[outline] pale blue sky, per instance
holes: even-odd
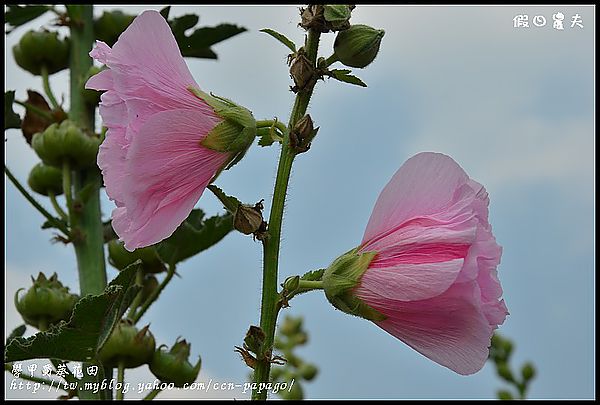
[[[365,89],[330,81],[319,83],[309,109],[320,130],[311,150],[295,161],[284,223],[280,279],[327,265],[336,257],[359,243],[378,193],[402,163],[417,152],[429,150],[450,154],[473,178],[486,186],[490,196],[490,219],[497,239],[504,249],[499,275],[510,315],[499,331],[516,341],[515,364],[531,359],[540,371],[531,388],[531,398],[593,398],[595,361],[594,138],[594,9],[590,6],[535,6],[531,7],[358,6],[351,20],[386,30],[379,58],[364,71],[355,71],[370,87]],[[502,384],[489,364],[474,376],[462,377],[427,359],[367,321],[351,317],[333,309],[320,293],[300,295],[283,314],[304,315],[311,342],[299,352],[321,369],[317,379],[304,387],[308,398],[493,398]],[[192,353],[204,359],[200,380],[244,382],[248,371],[232,348],[240,344],[249,325],[259,323],[262,248],[250,238],[233,232],[219,245],[180,265],[181,280],[176,278],[145,317],[160,343],[172,344],[179,334],[192,342]],[[251,109],[256,117],[287,119],[293,98],[285,62],[286,48],[258,30],[270,26],[299,43],[303,37],[295,7],[173,6],[171,14],[199,13],[201,24],[238,23],[250,30],[215,47],[220,61],[188,59],[190,70],[202,88],[232,99]],[[29,284],[29,274],[55,272],[75,291],[78,285],[72,248],[48,243],[53,233],[38,230],[43,220],[8,183],[6,187],[6,292],[8,332],[20,323],[11,301],[15,290]],[[220,177],[217,184],[246,202],[271,199],[278,149],[253,147],[242,163]],[[22,182],[37,159],[17,130],[6,131],[6,163]],[[23,100],[27,88],[41,88],[40,80],[19,69],[6,51],[6,89],[17,89],[17,97]],[[544,15],[551,22],[544,28],[514,29],[512,19],[517,14]],[[585,28],[552,29],[551,16],[559,10],[569,19],[579,12]],[[45,16],[16,30],[5,39],[7,51],[28,28],[37,28],[48,20]],[[220,204],[208,193],[197,204],[210,213],[220,212]],[[67,92],[67,72],[51,77],[55,93]],[[320,55],[329,57],[334,36],[324,35]],[[132,372],[137,381],[152,380],[144,366]],[[104,197],[103,212],[109,215],[113,205]],[[134,6],[128,12],[162,8]],[[180,392],[171,396],[194,397],[196,393]],[[7,391],[9,397],[23,395]]]

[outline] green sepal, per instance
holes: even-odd
[[[354,315],[373,321],[382,321],[388,317],[368,305],[353,294],[353,290],[357,285],[360,279],[377,253],[371,252],[358,253],[358,247],[344,254],[335,260],[325,271],[323,275],[323,287],[327,298],[332,305],[338,309],[349,314]]]

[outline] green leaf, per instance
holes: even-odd
[[[242,204],[236,197],[230,196],[224,193],[222,189],[212,184],[206,187],[212,191],[215,195],[221,202],[224,206],[226,210],[235,215],[236,209]]]
[[[233,230],[233,216],[229,213],[221,216],[217,215],[204,220],[204,212],[200,209],[194,209],[187,218],[169,238],[155,245],[154,245],[161,259],[166,263],[173,265],[197,254],[202,251],[207,249],[217,243]]]
[[[263,32],[268,34],[289,48],[292,52],[296,53],[296,47],[294,43],[284,35],[275,31],[275,30],[265,28],[259,31]]]
[[[20,326],[14,329],[7,338],[6,340],[6,344],[7,346],[9,342],[15,338],[21,337],[25,332],[26,330],[26,325],[20,325]]]
[[[87,295],[78,301],[68,322],[63,321],[44,332],[40,332],[29,338],[14,338],[5,349],[5,362],[25,360],[40,358],[53,358],[71,361],[92,361],[110,335],[115,325],[121,318],[140,289],[135,283],[135,276],[142,261],[137,261],[126,268],[108,285],[103,294],[97,295]]]
[[[261,128],[257,129],[257,137],[259,138],[258,145],[264,147],[272,145],[272,144],[277,141],[273,138],[271,129],[269,128]]]
[[[355,76],[348,74],[352,71],[345,69],[335,69],[330,71],[331,77],[337,80],[348,83],[356,85],[363,87],[367,87],[367,85],[359,78]]]
[[[168,21],[168,19],[170,11],[171,6],[166,6],[168,7],[163,8],[160,12],[164,19]]]
[[[348,5],[333,4],[335,5],[324,5],[324,11],[323,15],[326,21],[331,22],[343,22],[349,20],[351,16],[351,11]]]
[[[21,119],[19,115],[13,111],[13,105],[15,94],[15,90],[11,91],[5,91],[5,130],[11,128],[21,128]]]
[[[322,280],[325,269],[318,269],[320,270],[316,270],[310,271],[301,276],[301,280],[314,281],[318,281]]]
[[[5,12],[5,24],[9,24],[9,30],[5,33],[10,33],[13,29],[30,21],[40,16],[52,8],[50,6],[34,5],[18,6],[20,5],[7,5],[8,11]]]
[[[242,32],[246,31],[246,28],[231,24],[221,24],[214,27],[204,27],[198,28],[188,36],[184,33],[188,30],[191,29],[198,23],[199,17],[195,15],[189,14],[168,21],[178,44],[181,52],[184,57],[192,57],[213,59],[217,59],[217,54],[209,48],[215,44],[234,36]]]

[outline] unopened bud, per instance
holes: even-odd
[[[299,287],[300,278],[297,274],[296,276],[292,276],[287,278],[284,282],[284,286],[283,284],[284,289],[288,292],[292,292],[296,291]]]
[[[117,367],[120,363],[126,368],[135,368],[143,364],[149,364],[152,360],[155,349],[155,340],[147,326],[139,330],[127,320],[121,320],[115,327],[112,333],[98,354],[99,359],[106,367]]]
[[[80,299],[77,295],[69,293],[69,289],[60,282],[55,272],[50,278],[46,278],[44,274],[40,272],[37,279],[33,280],[33,285],[21,298],[17,297],[22,289],[18,290],[15,295],[15,305],[18,311],[22,316],[25,322],[41,330],[46,330],[50,325],[55,324],[62,320],[66,321],[70,318],[74,305]]]
[[[61,168],[64,162],[69,162],[73,168],[84,168],[96,165],[96,158],[100,141],[98,137],[94,135],[88,135],[71,120],[64,120],[60,125],[56,123],[52,124],[43,132],[37,133],[33,136],[32,143],[33,148],[44,163]]]
[[[500,362],[496,364],[496,368],[498,375],[502,378],[507,381],[514,381],[514,377],[507,363],[503,362]]]
[[[301,8],[301,21],[300,26],[306,30],[313,29],[322,33],[326,33],[332,31],[338,31],[347,29],[350,25],[349,21],[351,16],[351,11],[356,7],[353,5],[343,5],[339,4],[327,5],[319,5],[310,5],[306,8]]]
[[[59,39],[57,32],[44,31],[29,31],[21,37],[18,44],[13,47],[13,53],[16,63],[22,68],[35,75],[41,75],[42,67],[46,68],[48,74],[52,74],[68,67],[69,63],[70,44],[68,38],[63,39]]]
[[[302,378],[308,381],[309,381],[315,378],[318,372],[318,368],[315,365],[307,363],[303,363],[300,367],[298,371]]]
[[[521,371],[522,373],[523,380],[528,381],[534,378],[535,376],[535,367],[530,362],[524,364]]]
[[[154,273],[159,273],[167,270],[160,259],[156,250],[152,245],[144,248],[136,249],[132,252],[126,250],[123,243],[116,240],[112,240],[108,243],[109,261],[111,265],[119,270],[123,270],[128,266],[138,260],[142,260],[142,269],[145,274]]]
[[[302,325],[303,321],[301,317],[296,317],[286,316],[283,323],[280,327],[280,333],[285,336],[290,337],[302,332]]]
[[[337,59],[345,65],[351,67],[360,68],[364,68],[374,61],[379,51],[380,45],[385,32],[365,25],[354,25],[346,30],[339,32],[334,43],[334,51]]]
[[[28,183],[31,189],[37,193],[47,196],[51,194],[55,195],[59,195],[63,193],[62,176],[62,171],[54,167],[45,165],[43,163],[39,163],[34,166],[30,172],[28,179]]]
[[[173,383],[175,387],[182,387],[186,384],[192,383],[198,376],[201,366],[201,361],[200,357],[194,367],[189,361],[189,357],[191,350],[191,345],[185,340],[175,342],[170,351],[163,350],[161,346],[154,352],[150,368],[153,374],[163,382],[168,383]]]

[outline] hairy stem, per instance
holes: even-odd
[[[292,166],[295,155],[293,151],[289,146],[289,137],[285,136],[282,146],[268,225],[269,236],[263,243],[263,280],[260,327],[265,332],[265,342],[264,347],[271,348],[273,344],[278,312],[278,294],[277,289],[278,267],[281,231],[285,201]],[[299,120],[305,115],[314,88],[313,84],[297,94],[288,125],[288,130],[291,131]],[[305,45],[306,57],[316,67],[316,62],[320,33],[313,29],[309,29]],[[254,375],[254,383],[269,382],[271,359],[262,359],[256,363]],[[264,400],[268,397],[266,389],[259,392],[255,389],[252,394],[252,399]]]

